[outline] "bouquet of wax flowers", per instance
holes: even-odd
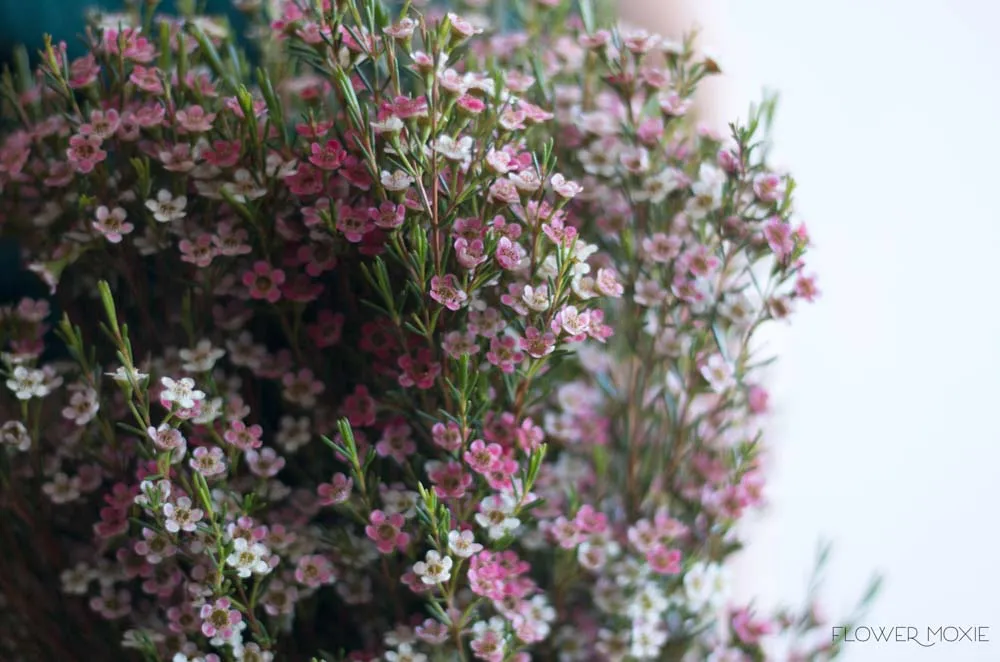
[[[437,6],[369,0],[238,0],[246,35],[182,2],[176,17],[139,2],[126,14],[94,15],[79,56],[48,40],[34,67],[23,53],[1,77],[0,235],[13,241],[35,288],[0,307],[0,657],[6,660],[276,661],[281,660],[489,661],[831,659],[840,648],[827,634],[812,590],[805,609],[768,613],[732,598],[727,559],[741,547],[737,522],[763,500],[761,425],[769,408],[756,332],[818,296],[815,278],[804,266],[809,234],[792,217],[793,179],[765,164],[765,133],[774,104],[763,103],[723,136],[695,125],[689,113],[693,91],[720,67],[693,44],[602,25],[592,4],[541,0]]]

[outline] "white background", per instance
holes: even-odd
[[[802,595],[818,539],[828,537],[836,544],[825,595],[831,618],[847,613],[874,570],[886,573],[885,590],[866,622],[873,625],[989,626],[992,643],[975,645],[850,644],[845,661],[1000,661],[1000,536],[996,514],[1000,505],[1000,276],[1000,3],[988,0],[720,0],[700,3],[707,32],[704,44],[720,56],[727,77],[716,107],[745,118],[747,101],[759,98],[763,85],[780,90],[774,157],[798,179],[798,208],[815,241],[810,263],[819,274],[823,297],[777,334],[772,345],[782,358],[773,379],[771,512],[749,532],[754,539],[739,568],[740,592],[768,603],[794,601]]]

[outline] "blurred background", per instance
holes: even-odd
[[[875,570],[886,574],[885,590],[862,625],[893,627],[988,627],[990,643],[939,644],[928,649],[900,642],[847,644],[845,661],[1000,661],[1000,539],[994,510],[1000,502],[1000,292],[996,277],[1000,246],[1000,47],[1000,3],[986,0],[844,0],[833,2],[773,0],[626,0],[625,13],[647,28],[668,16],[704,25],[703,45],[720,58],[726,76],[712,87],[708,107],[715,118],[746,117],[748,104],[766,87],[780,92],[773,156],[798,179],[798,208],[815,241],[810,264],[820,275],[821,301],[800,311],[789,328],[776,329],[768,342],[781,359],[772,375],[773,404],[770,510],[748,526],[752,542],[738,569],[739,594],[765,605],[797,602],[803,595],[820,539],[835,543],[824,594],[831,626],[852,608]],[[0,1],[0,52],[17,40],[46,30],[70,42],[79,28],[83,4],[74,0]]]
[[[706,27],[706,45],[719,55],[726,77],[714,90],[719,117],[746,117],[747,100],[758,99],[764,86],[780,91],[773,158],[797,177],[797,207],[815,242],[811,264],[824,296],[771,336],[771,348],[781,355],[772,377],[773,403],[770,511],[750,528],[751,543],[738,573],[741,595],[760,596],[761,603],[794,602],[803,594],[819,538],[835,543],[825,593],[830,619],[848,613],[873,570],[885,572],[885,589],[864,623],[879,626],[989,626],[991,643],[919,647],[912,643],[848,643],[845,661],[1000,661],[1000,542],[995,513],[1000,500],[1000,432],[996,418],[1000,393],[1000,322],[997,267],[1000,244],[1000,130],[1000,41],[1000,3],[983,0],[843,0],[836,2],[704,0],[695,4]]]

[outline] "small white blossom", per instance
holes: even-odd
[[[216,362],[225,355],[225,350],[213,347],[211,340],[202,338],[193,349],[181,349],[178,353],[180,357],[184,362],[182,366],[184,370],[193,373],[207,372],[212,370]]]
[[[527,307],[536,312],[543,312],[549,308],[551,301],[548,290],[548,286],[543,284],[537,287],[529,285],[525,285],[522,291],[522,299]]]
[[[229,193],[235,201],[245,203],[249,200],[256,200],[263,197],[267,194],[267,189],[258,185],[253,176],[247,169],[239,169],[234,174],[234,181],[223,184],[222,188]]]
[[[203,518],[203,511],[197,508],[193,508],[191,499],[185,496],[177,498],[176,503],[165,503],[163,506],[163,513],[166,519],[165,524],[166,530],[172,533],[176,533],[181,530],[189,532],[195,531],[197,523]]]
[[[259,543],[250,543],[244,538],[236,538],[233,543],[234,550],[227,559],[227,564],[237,569],[238,576],[245,578],[250,577],[252,573],[263,574],[270,572],[271,568],[266,560],[270,553],[265,546]]]
[[[560,173],[556,173],[551,177],[550,182],[553,190],[563,198],[570,199],[574,197],[583,191],[583,187],[574,181],[568,180]]]
[[[729,292],[723,296],[718,308],[719,314],[728,319],[736,326],[740,328],[747,328],[753,321],[755,312],[750,301],[744,294],[737,292]]]
[[[156,199],[150,199],[145,202],[145,206],[152,212],[155,220],[161,223],[165,223],[184,218],[186,214],[185,210],[187,202],[186,196],[179,196],[175,198],[167,189],[161,189],[157,194]]]
[[[669,605],[667,597],[659,586],[651,581],[647,581],[641,585],[634,597],[630,600],[627,615],[634,621],[646,620],[655,621],[660,618]]]
[[[724,569],[717,564],[699,563],[690,568],[684,578],[684,588],[689,607],[696,612],[708,606],[717,607],[722,605],[727,596],[728,586],[728,576]]]
[[[19,421],[12,420],[4,423],[0,428],[0,443],[11,445],[20,451],[27,451],[31,445],[31,437],[26,427]]]
[[[196,402],[205,398],[205,393],[194,388],[195,384],[194,380],[187,378],[176,380],[166,377],[161,377],[161,383],[164,388],[160,396],[163,401],[175,403],[182,408],[186,409],[190,409],[194,407]]]
[[[418,493],[414,491],[396,490],[391,489],[386,491],[381,494],[383,502],[383,510],[388,514],[401,513],[405,519],[411,519],[416,516],[417,506],[420,502],[420,497]]]
[[[516,529],[521,523],[519,519],[513,516],[516,504],[512,496],[505,494],[495,494],[485,498],[480,505],[480,512],[475,515],[476,522],[482,527],[487,528],[487,532],[490,539],[497,540]]]
[[[736,380],[732,366],[719,354],[715,354],[709,358],[701,369],[701,373],[716,393],[723,393],[735,386]]]
[[[138,494],[134,497],[133,502],[138,505],[144,508],[148,508],[157,506],[168,498],[172,490],[172,485],[169,480],[164,479],[155,482],[148,480],[143,480],[140,485]]]
[[[717,207],[721,199],[726,179],[725,173],[720,169],[707,163],[702,163],[699,173],[699,179],[691,187],[693,196],[688,202],[685,208],[685,212],[691,220],[701,220],[708,212]]]
[[[291,416],[283,416],[279,423],[280,428],[275,438],[278,445],[287,453],[292,453],[309,442],[312,437],[311,428],[311,422],[309,418],[304,416],[299,418],[295,418]]]
[[[474,142],[470,136],[464,136],[457,141],[447,135],[441,135],[433,143],[433,150],[448,159],[462,163],[468,162],[471,158]]]
[[[70,477],[62,472],[58,472],[53,478],[51,482],[43,483],[42,488],[43,492],[56,504],[61,504],[73,501],[80,497],[80,478],[77,476]]]
[[[371,121],[371,127],[376,134],[391,133],[398,133],[404,128],[404,124],[401,118],[390,116],[383,121]]]
[[[411,644],[407,643],[401,643],[398,647],[396,651],[387,651],[384,655],[386,662],[426,662],[428,658],[425,654],[413,650]]]
[[[384,188],[390,191],[404,191],[415,181],[413,177],[401,170],[397,170],[392,173],[385,171],[381,171],[381,182]]]
[[[210,424],[222,414],[223,406],[223,399],[218,398],[207,399],[202,402],[202,406],[199,414],[192,419],[193,423],[204,425]]]
[[[414,573],[420,576],[421,580],[424,584],[433,585],[443,583],[450,579],[450,573],[453,563],[452,559],[447,556],[442,557],[436,550],[431,550],[426,553],[425,561],[421,561],[414,564],[413,569]]]
[[[633,192],[634,199],[638,201],[647,201],[653,204],[660,204],[668,195],[687,184],[687,179],[681,171],[668,167],[660,172],[645,179],[641,188]]]
[[[62,414],[63,418],[73,421],[76,426],[83,426],[90,422],[99,410],[100,406],[97,397],[97,393],[93,388],[86,387],[76,389],[71,397],[68,406],[62,409]]]
[[[650,660],[658,658],[662,648],[667,639],[667,633],[654,622],[650,623],[642,623],[634,625],[632,631],[632,639],[630,651],[631,656],[639,660]]]
[[[466,530],[461,532],[454,530],[449,532],[448,537],[448,546],[450,551],[460,558],[469,558],[483,549],[482,545],[476,542],[472,531]]]
[[[6,381],[7,386],[19,400],[26,400],[36,397],[44,397],[50,393],[50,389],[46,382],[46,375],[42,370],[32,369],[19,365],[14,368],[11,378]]]
[[[60,578],[62,586],[64,592],[71,595],[86,595],[90,584],[96,577],[95,570],[85,563],[81,562],[76,564],[74,567],[63,570],[60,574]]]

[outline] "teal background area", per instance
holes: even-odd
[[[0,58],[7,62],[16,43],[23,43],[34,57],[42,45],[42,35],[49,32],[55,41],[66,41],[72,55],[80,55],[82,50],[78,37],[83,32],[85,11],[95,7],[120,12],[125,4],[120,0],[0,0]],[[229,14],[235,26],[241,18],[228,0],[209,0],[205,5],[208,14]],[[157,10],[169,13],[174,11],[174,1],[164,1]]]
[[[97,7],[119,12],[125,6],[121,0],[0,0],[0,65],[8,63],[16,45],[23,44],[34,60],[43,45],[43,34],[51,34],[55,42],[66,41],[71,56],[80,56],[83,52],[80,36],[84,29],[86,12],[91,8]],[[12,239],[0,237],[0,305],[13,303],[26,296],[39,298],[47,296],[47,289],[35,275],[22,268],[17,245]],[[228,0],[209,0],[206,4],[208,14],[227,14],[238,30],[242,19]],[[175,9],[171,1],[162,3],[158,10],[171,14]]]

